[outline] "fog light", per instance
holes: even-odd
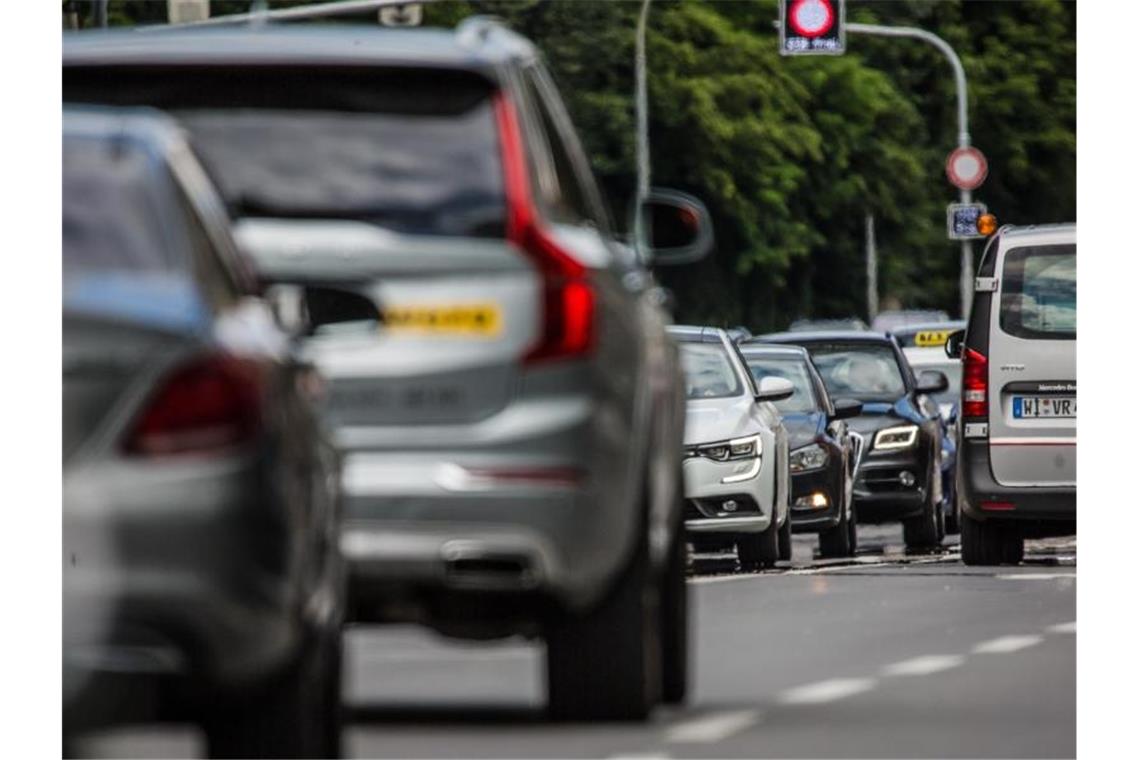
[[[915,485],[916,481],[914,474],[909,471],[901,471],[898,477],[900,483],[905,487],[912,487]]]
[[[738,506],[736,501],[732,500],[726,500],[722,505],[722,510],[726,512],[735,512]]]
[[[806,496],[798,497],[793,505],[794,508],[805,509],[822,509],[828,507],[829,501],[825,493],[820,492],[816,492]]]

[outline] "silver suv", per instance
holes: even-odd
[[[962,399],[960,423],[959,464],[962,559],[969,565],[1017,564],[1023,558],[1025,538],[1076,533],[1076,229],[1074,224],[1003,228],[988,242],[979,271],[967,330],[949,337],[946,353],[962,358]]]
[[[521,634],[546,638],[550,711],[563,719],[641,718],[656,701],[679,702],[685,694],[687,644],[680,473],[684,400],[676,348],[666,335],[663,300],[640,256],[615,237],[585,155],[550,76],[530,43],[496,24],[476,18],[453,31],[341,26],[182,31],[68,40],[64,58],[65,101],[144,104],[167,109],[182,119],[233,211],[239,239],[254,258],[283,318],[308,321],[307,356],[328,379],[326,412],[344,457],[345,524],[340,541],[351,571],[350,595],[358,621],[420,621],[451,635],[480,638]],[[693,259],[712,246],[707,213],[694,198],[660,192],[641,211],[658,258]]]

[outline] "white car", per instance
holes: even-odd
[[[687,408],[685,428],[683,474],[687,538],[697,551],[735,546],[742,569],[761,569],[791,558],[791,539],[788,436],[773,402],[792,396],[795,387],[784,378],[765,378],[758,389],[738,349],[723,330],[716,328],[672,327],[669,332],[679,344],[686,381]]]

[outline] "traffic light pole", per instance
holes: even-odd
[[[846,23],[846,30],[850,33],[890,37],[901,37],[921,40],[935,46],[949,61],[954,73],[957,91],[958,109],[958,147],[969,147],[971,143],[968,125],[967,96],[967,83],[964,69],[958,56],[951,46],[945,40],[930,32],[916,27],[896,27],[856,23]],[[970,240],[961,240],[960,298],[962,319],[968,318],[973,289],[973,261],[972,246]],[[960,203],[968,204],[972,199],[970,190],[960,190]]]

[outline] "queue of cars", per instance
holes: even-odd
[[[800,330],[754,338],[746,328],[672,327],[648,265],[693,262],[712,248],[709,214],[694,197],[658,189],[638,209],[647,237],[631,246],[614,228],[557,90],[533,45],[493,21],[472,18],[452,32],[331,26],[84,34],[64,41],[64,122],[64,720],[67,733],[121,719],[180,717],[201,725],[212,757],[336,756],[340,748],[341,624],[417,622],[452,636],[479,639],[520,635],[545,641],[549,714],[566,720],[643,719],[656,704],[683,702],[690,682],[685,548],[733,548],[745,570],[790,560],[792,532],[818,533],[821,557],[853,556],[859,522],[901,521],[908,548],[930,549],[959,518],[966,562],[1017,562],[1024,537],[1070,528],[1075,517],[1075,248],[1070,230],[1002,231],[979,272],[1000,300],[978,297],[965,339],[961,415],[950,397],[953,360],[906,353],[897,336],[858,329]],[[954,325],[940,323],[913,338],[923,350]],[[1054,468],[1044,473],[1029,446],[1045,447]],[[961,436],[963,465],[956,465],[953,430]],[[1035,365],[1025,352],[1061,357]]]

